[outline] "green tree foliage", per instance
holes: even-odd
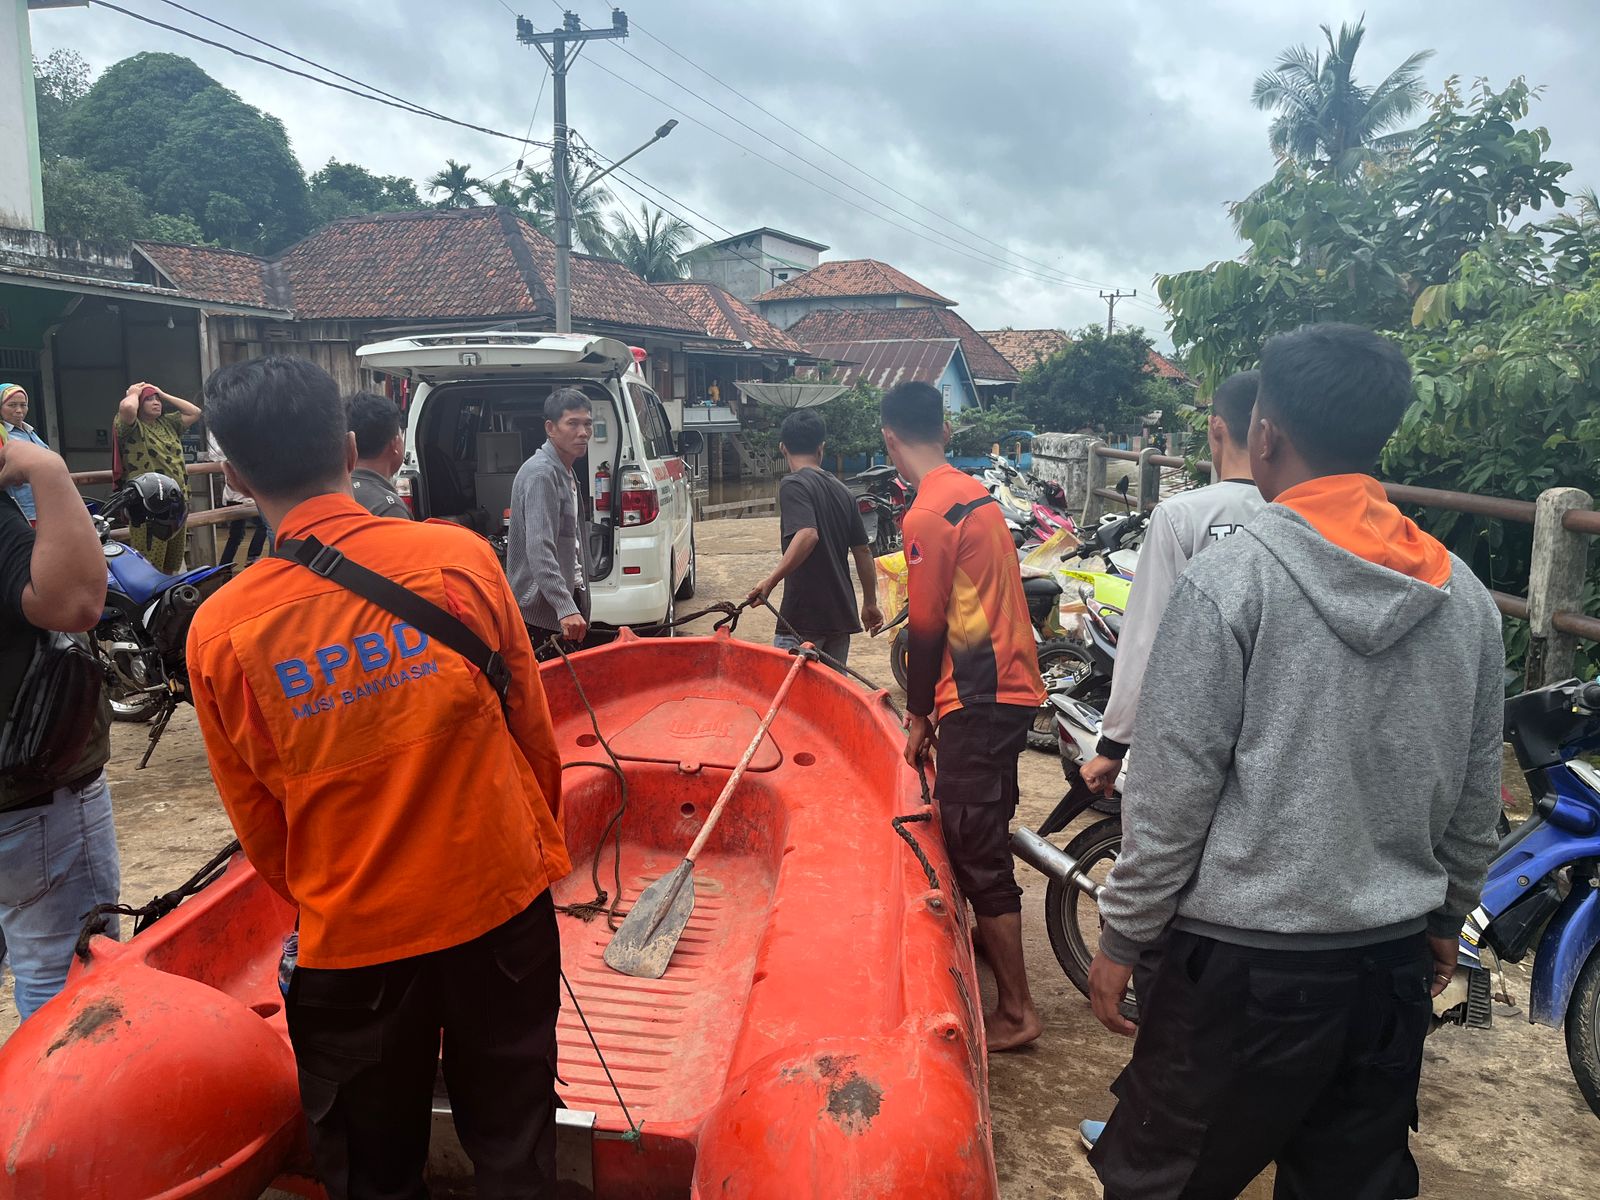
[[[281,122],[240,100],[189,60],[172,54],[144,53],[112,65],[81,97],[70,101],[61,124],[63,149],[95,171],[120,173],[144,198],[150,213],[189,219],[210,240],[253,251],[273,251],[303,234],[311,222],[306,183]]]
[[[679,219],[641,203],[636,223],[624,212],[613,213],[608,239],[611,256],[645,280],[652,282],[664,282],[683,278],[687,272],[684,256],[685,245],[692,236],[690,228]]]
[[[602,257],[614,257],[607,227],[607,214],[614,201],[612,194],[602,186],[582,184],[587,177],[569,162],[568,173],[568,189],[572,211],[574,247],[590,254]],[[555,179],[553,169],[527,168],[517,177],[517,194],[522,212],[536,228],[547,236],[554,237]]]
[[[59,157],[42,161],[42,179],[47,231],[53,235],[91,240],[127,241],[147,234],[148,215],[144,197],[118,173],[96,171],[79,159]]]
[[[247,104],[229,91],[216,85],[198,93],[183,105],[149,164],[158,181],[150,194],[155,211],[194,218],[208,237],[228,246],[262,252],[275,251],[304,235],[310,229],[311,215],[306,182],[281,121]]]
[[[1017,406],[1003,406],[987,409],[971,409],[948,415],[951,426],[951,436],[948,448],[950,454],[957,457],[981,456],[990,453],[995,443],[1003,443],[1004,435],[1016,431],[1031,431],[1033,427],[1027,413]],[[1002,445],[1002,450],[1008,450],[1010,446]]]
[[[1241,258],[1158,278],[1158,292],[1171,313],[1173,337],[1207,392],[1231,371],[1254,365],[1266,337],[1311,321],[1350,321],[1385,332],[1404,345],[1415,374],[1416,399],[1382,457],[1382,474],[1402,482],[1527,499],[1556,484],[1600,489],[1600,224],[1588,204],[1540,223],[1528,214],[1568,203],[1561,183],[1570,165],[1549,158],[1549,133],[1526,124],[1533,92],[1521,79],[1498,91],[1481,82],[1466,90],[1452,78],[1433,102],[1409,156],[1341,185],[1311,176],[1290,163],[1237,214],[1246,246]],[[1527,528],[1460,515],[1427,512],[1417,514],[1492,586],[1519,593],[1526,582],[1530,537]],[[1509,636],[1514,657],[1526,632],[1516,625]]]
[[[436,207],[441,208],[475,207],[479,204],[479,196],[486,187],[485,183],[472,175],[470,164],[460,163],[453,159],[446,159],[446,166],[425,181],[429,196],[437,196]]]
[[[1139,428],[1146,413],[1158,410],[1169,417],[1180,401],[1173,386],[1149,372],[1150,339],[1138,328],[1115,332],[1109,337],[1096,325],[1074,334],[1068,346],[1024,372],[1016,392],[1016,403],[1035,429],[1058,432],[1131,432]]]
[[[1327,44],[1326,58],[1302,45],[1285,50],[1274,68],[1257,78],[1251,96],[1257,108],[1277,112],[1268,132],[1273,153],[1339,179],[1349,177],[1361,164],[1410,149],[1415,133],[1393,129],[1420,107],[1425,97],[1421,66],[1434,54],[1431,50],[1414,53],[1374,88],[1363,87],[1353,76],[1353,62],[1365,36],[1364,18],[1352,26],[1342,23],[1337,39],[1328,25],[1320,26]]]
[[[41,157],[46,160],[56,157],[64,151],[64,127],[67,114],[73,105],[87,94],[90,86],[90,68],[82,56],[75,51],[59,48],[42,60],[35,59],[33,66],[39,140]]]
[[[882,390],[868,382],[858,379],[851,389],[822,407],[821,413],[827,429],[827,453],[835,458],[835,469],[842,469],[843,458],[859,455],[874,455],[884,452],[881,413]]]
[[[332,159],[310,177],[310,205],[314,224],[319,226],[341,218],[368,214],[420,209],[424,206],[413,181],[407,177],[378,175],[356,164]]]

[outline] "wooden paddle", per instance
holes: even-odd
[[[652,884],[639,896],[602,955],[607,965],[620,972],[639,977],[659,978],[664,974],[694,907],[693,867],[695,861],[709,839],[725,807],[759,747],[797,675],[808,659],[808,645],[796,658],[760,724],[755,735],[733,771],[681,864]]]

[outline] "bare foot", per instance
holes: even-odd
[[[1035,1010],[1030,1005],[1020,1020],[1003,1017],[997,1013],[985,1014],[986,1049],[991,1053],[1010,1051],[1024,1046],[1036,1040],[1043,1033],[1043,1025]]]

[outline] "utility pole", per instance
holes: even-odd
[[[571,295],[570,272],[572,229],[572,198],[568,189],[569,167],[569,131],[567,122],[566,79],[568,70],[588,41],[627,37],[629,20],[621,9],[613,9],[613,23],[610,29],[584,29],[577,13],[566,11],[561,29],[548,33],[536,33],[530,21],[523,17],[517,17],[517,37],[519,42],[536,46],[549,64],[554,83],[553,169],[555,190],[556,263],[555,268],[555,324],[557,333],[571,333]],[[568,57],[568,43],[578,43],[572,55]]]
[[[1114,310],[1118,300],[1124,298],[1131,298],[1137,296],[1137,289],[1131,292],[1123,293],[1119,290],[1108,293],[1104,291],[1099,291],[1099,296],[1108,303],[1108,314],[1106,326],[1107,337],[1112,336],[1114,329]]]

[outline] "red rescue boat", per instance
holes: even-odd
[[[564,968],[580,1009],[566,1002],[560,1018],[562,1195],[608,1197],[996,1197],[980,1005],[966,920],[937,827],[900,752],[903,737],[887,699],[815,663],[804,667],[697,864],[694,914],[660,980],[617,974],[601,960],[610,932],[607,919],[561,918]],[[0,1048],[0,1180],[17,1200],[252,1200],[270,1185],[317,1197],[275,970],[293,912],[237,857],[217,881],[123,946],[100,938],[64,990]],[[615,643],[542,668],[566,770],[562,817],[576,871],[555,888],[557,904],[582,904],[620,870],[623,914],[647,884],[677,866],[791,666],[788,654],[727,637],[640,640],[626,631]],[[621,791],[598,741],[578,684],[630,785],[617,866],[606,834]],[[465,1170],[441,1088],[432,1166],[445,1177]]]

